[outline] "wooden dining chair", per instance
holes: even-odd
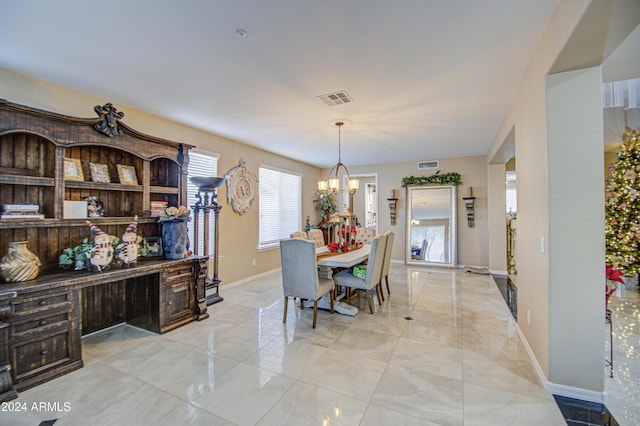
[[[380,283],[386,243],[386,236],[383,234],[374,237],[371,243],[370,252],[365,277],[361,278],[354,276],[352,271],[347,270],[340,272],[333,277],[336,286],[341,286],[366,291],[366,295],[371,315],[374,313],[372,290],[377,287]],[[378,302],[381,304],[380,292],[376,291],[378,298]]]
[[[389,275],[390,263],[394,238],[394,234],[391,230],[384,233],[387,239],[386,242],[384,260],[381,275],[381,283],[383,278],[386,283],[387,292],[390,296],[390,291],[388,275]]]
[[[302,307],[302,300],[314,300],[313,328],[316,328],[318,301],[324,294],[329,294],[330,302],[330,312],[334,313],[334,281],[329,279],[320,279],[318,273],[314,241],[295,238],[280,240],[282,277],[284,298],[284,306],[283,323],[286,323],[288,303],[288,298],[293,296],[295,305],[295,297],[300,298]]]

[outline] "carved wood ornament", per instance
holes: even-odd
[[[246,167],[245,161],[241,157],[239,166],[234,167],[224,176],[227,184],[227,202],[231,204],[233,209],[237,214],[242,215],[248,211],[255,199],[258,181],[256,175]]]
[[[94,126],[95,130],[99,131],[110,137],[118,136],[123,134],[122,130],[118,128],[118,121],[124,117],[124,112],[118,112],[116,108],[110,103],[107,103],[103,106],[95,106],[94,110],[102,119],[101,123]]]

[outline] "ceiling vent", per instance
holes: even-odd
[[[344,91],[340,91],[338,92],[330,93],[325,95],[317,96],[323,103],[330,107],[335,106],[351,103],[355,101]]]
[[[439,167],[439,160],[431,160],[427,161],[421,161],[417,163],[417,169],[419,170],[438,169]]]

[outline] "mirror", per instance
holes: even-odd
[[[406,264],[457,267],[457,185],[438,185],[436,186],[408,186],[406,190],[407,207],[406,212],[406,240],[407,244],[405,254]]]

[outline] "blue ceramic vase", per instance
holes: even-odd
[[[172,221],[165,221],[162,225],[162,240],[165,257],[170,260],[177,260],[185,258],[188,243],[187,222],[183,220],[174,220]]]

